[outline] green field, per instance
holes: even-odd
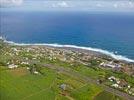
[[[36,75],[30,73],[29,70],[26,69],[26,67],[22,67],[14,69],[8,69],[5,67],[0,66],[0,100],[95,100],[103,100],[98,97],[108,98],[107,97],[111,96],[111,94],[105,95],[101,94],[103,93],[103,89],[94,84],[88,83],[85,82],[80,80],[79,77],[75,78],[71,76],[67,75],[63,73],[57,73],[56,71],[46,68],[42,68],[41,71],[44,74],[40,74]],[[66,84],[67,86],[66,90],[62,90],[60,87],[61,84]],[[116,100],[118,99],[114,98],[110,100]]]
[[[33,100],[33,97],[37,95],[37,97],[41,97],[38,95],[42,95],[42,98],[48,98],[53,99],[55,95],[55,93],[50,89],[51,85],[55,79],[56,78],[55,73],[49,72],[49,70],[45,70],[46,76],[38,75],[32,75],[25,69],[27,68],[18,68],[20,69],[10,70],[2,70],[0,74],[1,78],[0,90],[1,98],[3,100],[18,100],[27,98],[25,99],[30,100],[28,99]]]
[[[125,100],[121,98],[119,98],[119,97],[112,94],[108,92],[104,91],[102,92],[95,97],[94,100]]]

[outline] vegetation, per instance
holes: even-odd
[[[13,46],[7,45],[2,42],[0,42],[0,100],[104,100],[104,98],[107,100],[125,100],[120,97],[116,96],[116,95],[105,91],[105,88],[102,87],[100,83],[98,85],[97,80],[101,80],[101,81],[103,85],[107,85],[112,84],[108,81],[108,77],[113,76],[120,78],[124,78],[132,87],[134,84],[134,78],[125,73],[117,72],[107,69],[100,68],[99,65],[102,61],[93,59],[85,62],[90,64],[83,64],[79,62],[69,60],[65,61],[61,59],[54,58],[51,54],[42,52],[42,50],[38,50],[36,46],[33,51],[33,48],[25,47]],[[73,55],[67,54],[71,57]],[[89,81],[87,79],[88,77]],[[46,65],[48,64],[49,66]],[[13,67],[16,66],[18,67]],[[94,80],[93,82],[91,81]]]
[[[42,68],[41,72],[45,74],[43,75],[39,74],[37,75],[31,74],[29,70],[26,69],[26,67],[21,67],[13,70],[7,69],[3,66],[1,66],[0,69],[0,76],[1,80],[0,89],[1,100],[21,100],[19,99],[26,100],[49,100],[55,100],[53,99],[62,100],[70,100],[70,98],[72,98],[78,100],[93,100],[93,98],[97,96],[99,93],[103,91],[103,89],[94,84],[88,83],[81,81],[77,76],[77,79],[67,75],[61,73],[57,73],[54,71],[47,68]],[[62,85],[63,83],[69,86],[65,89],[67,90],[62,90],[60,87],[61,83]],[[111,100],[115,100],[117,99],[113,99]],[[105,96],[104,97],[105,99]]]
[[[100,93],[93,99],[96,100],[124,100],[124,99],[110,93],[105,91],[104,91]]]

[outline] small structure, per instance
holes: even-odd
[[[21,64],[28,65],[30,63],[26,62],[21,62]]]
[[[35,74],[39,74],[40,73],[36,71],[32,72]]]
[[[97,84],[102,84],[103,82],[103,80],[102,79],[98,79],[97,82]]]
[[[17,68],[18,66],[19,65],[12,64],[7,66],[9,67],[7,68],[14,69],[12,68]]]
[[[66,90],[67,85],[65,84],[61,84],[60,87],[62,90]]]
[[[128,88],[131,88],[130,84],[129,86],[128,84]]]
[[[102,62],[100,65],[100,66],[112,68],[120,68],[121,66],[121,65],[111,62]]]
[[[31,68],[27,67],[27,71],[28,70]]]
[[[128,85],[126,81],[122,79],[122,81],[121,79],[119,85],[122,87],[127,87]]]
[[[110,81],[115,81],[117,79],[113,76],[112,76],[108,78]]]
[[[131,88],[130,91],[132,96],[134,96],[134,88]]]
[[[117,88],[120,86],[117,84],[113,84],[110,86]]]

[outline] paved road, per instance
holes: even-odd
[[[93,83],[99,85],[104,88],[104,90],[119,96],[125,98],[127,100],[134,100],[134,97],[129,95],[128,94],[115,89],[109,87],[103,84],[97,84],[97,81],[92,79],[89,77],[82,75],[79,73],[72,70],[72,69],[59,66],[48,64],[43,64],[43,66],[44,66],[51,69],[56,70],[58,72],[66,74],[70,76],[74,77],[78,78],[76,77],[81,77],[81,80],[86,82]]]

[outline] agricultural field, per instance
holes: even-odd
[[[0,100],[104,100],[105,97],[109,100],[127,100],[127,98],[134,98],[128,94],[126,94],[123,90],[119,90],[110,86],[114,84],[114,81],[109,81],[108,78],[112,76],[112,77],[116,77],[118,79],[125,79],[125,80],[131,87],[132,88],[125,87],[126,92],[130,91],[130,88],[132,92],[133,90],[134,78],[129,76],[128,74],[120,72],[116,72],[110,69],[103,69],[105,68],[99,66],[99,62],[100,63],[105,59],[99,59],[101,58],[96,59],[92,58],[91,60],[87,61],[80,60],[84,58],[78,58],[80,53],[76,53],[72,51],[68,51],[60,49],[51,48],[39,46],[22,46],[10,45],[6,43],[0,42]],[[72,59],[76,58],[79,60],[74,60]],[[86,64],[88,63],[89,65]]]
[[[74,78],[62,73],[58,73],[53,70],[46,68],[42,68],[41,72],[45,74],[40,74],[34,75],[36,74],[31,74],[27,68],[26,67],[22,67],[14,69],[8,69],[4,66],[1,66],[0,69],[0,77],[1,79],[0,84],[1,82],[0,87],[1,100],[43,100],[94,100],[92,99],[99,100],[98,97],[99,96],[106,96],[108,95],[102,95],[103,91],[103,89],[94,84],[90,83],[87,83],[78,78],[80,77]],[[64,90],[60,87],[63,83],[66,86]],[[110,100],[116,100],[118,99],[114,98]],[[102,93],[101,94],[101,95],[98,94]]]
[[[123,100],[125,99],[120,98],[117,96],[105,91],[104,91],[100,93],[93,99],[96,100]]]

